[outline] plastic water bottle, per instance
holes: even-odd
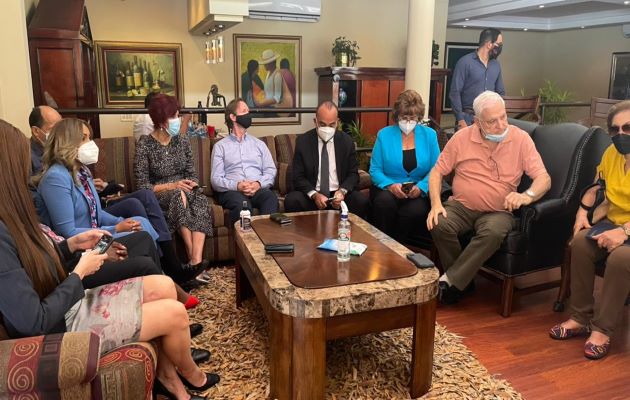
[[[350,259],[351,228],[351,225],[348,219],[347,208],[342,206],[342,212],[340,220],[338,224],[338,232],[337,255],[337,261],[349,261]],[[346,204],[343,202],[341,203],[344,205]]]
[[[251,229],[251,213],[249,210],[247,201],[243,201],[242,209],[240,212],[240,222],[241,230],[246,231],[252,230]]]

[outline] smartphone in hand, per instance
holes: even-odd
[[[96,245],[92,250],[96,250],[100,253],[98,254],[103,254],[107,251],[114,241],[113,237],[109,235],[103,235]]]
[[[405,182],[403,183],[402,184],[402,188],[401,188],[404,193],[407,194],[410,192],[415,184],[415,182]]]

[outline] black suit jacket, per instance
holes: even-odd
[[[315,128],[297,137],[292,167],[294,189],[302,192],[306,194],[315,189],[318,177],[318,171],[320,159],[318,148],[318,136]],[[336,131],[333,138],[335,151],[335,159],[338,179],[340,187],[344,188],[349,192],[353,190],[359,182],[358,167],[358,162],[354,143],[351,137],[344,132]]]

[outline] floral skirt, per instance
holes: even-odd
[[[100,336],[101,342],[100,354],[105,354],[113,349],[138,340],[142,321],[143,283],[141,276],[85,290],[85,297],[75,304],[65,315],[67,331],[90,331]]]

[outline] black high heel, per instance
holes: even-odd
[[[180,374],[178,373],[181,380],[185,387],[186,387],[190,390],[198,392],[203,392],[217,384],[220,380],[219,375],[212,373],[205,373],[206,377],[206,383],[199,387],[193,385],[188,381]]]
[[[171,393],[156,377],[154,383],[152,392],[154,400],[158,400],[158,395],[168,400],[177,400],[176,396]],[[207,400],[207,396],[201,396],[190,394],[190,400]]]

